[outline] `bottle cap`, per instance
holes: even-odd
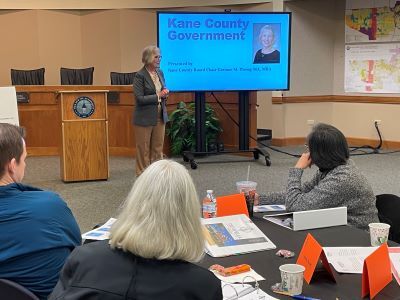
[[[213,193],[213,190],[207,190],[207,193]]]

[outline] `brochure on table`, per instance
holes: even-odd
[[[276,248],[273,242],[269,240],[267,236],[245,215],[241,214],[242,215],[236,215],[221,217],[206,219],[202,219],[203,229],[206,241],[206,253],[214,257],[220,257],[259,251],[267,250]]]
[[[322,209],[316,210],[300,211],[287,213],[275,214],[270,214],[263,216],[263,218],[278,225],[297,231],[311,229],[345,225],[347,224],[347,207],[337,207],[335,208]]]
[[[116,220],[115,218],[110,218],[105,224],[97,228],[83,234],[82,235],[82,239],[97,240],[105,240],[109,238],[109,236],[110,232],[109,232],[112,225]]]

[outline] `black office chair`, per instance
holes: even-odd
[[[391,225],[389,233],[389,239],[398,243],[400,243],[400,197],[392,194],[382,194],[376,196],[376,206],[378,210],[378,215],[380,222],[386,223]]]
[[[39,68],[41,69],[27,70],[21,70],[11,69],[11,79],[12,85],[44,85],[44,78],[45,68]]]
[[[0,279],[0,293],[1,299],[23,300],[38,300],[40,299],[27,289],[20,285],[14,282],[10,281],[6,279]]]
[[[110,71],[111,85],[132,85],[136,72],[127,73],[111,72]]]
[[[93,83],[93,77],[94,67],[87,68],[81,69],[73,69],[65,68],[61,67],[60,70],[61,84],[64,85],[92,85]]]

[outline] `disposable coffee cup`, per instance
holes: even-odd
[[[385,223],[370,223],[369,226],[371,245],[372,246],[379,246],[388,241],[389,232],[390,228],[390,225]]]
[[[246,200],[246,204],[248,211],[250,217],[253,217],[253,211],[254,203],[256,192],[257,183],[252,181],[238,181],[240,182],[236,182],[237,191],[244,194]]]
[[[298,295],[302,293],[303,280],[305,268],[304,266],[297,264],[286,264],[280,266],[279,269],[281,273],[281,280],[282,278],[281,287],[282,291],[286,292],[290,295],[292,296],[294,295]]]

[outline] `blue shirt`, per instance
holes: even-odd
[[[75,246],[81,244],[81,236],[79,227],[68,206],[57,194],[17,183],[0,186],[0,277],[16,282],[30,290],[40,298],[45,299],[51,292],[58,280],[60,271],[66,259]]]

